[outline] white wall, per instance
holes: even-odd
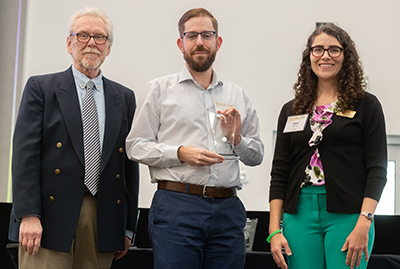
[[[233,82],[245,88],[258,112],[261,124],[262,138],[265,145],[265,157],[262,165],[254,168],[245,167],[249,182],[244,184],[244,189],[239,194],[248,210],[268,210],[269,175],[273,148],[272,142],[278,114],[282,104],[292,98],[292,86],[295,81],[298,68],[306,40],[315,27],[315,22],[336,22],[348,32],[356,43],[370,81],[370,91],[378,96],[385,110],[388,134],[400,135],[400,127],[396,118],[399,114],[396,108],[400,98],[397,80],[399,73],[400,54],[396,52],[400,42],[399,28],[400,20],[398,13],[400,3],[396,0],[339,0],[335,1],[309,0],[263,0],[201,0],[137,0],[133,1],[115,0],[65,0],[61,1],[47,0],[32,0],[28,2],[25,56],[23,75],[24,81],[32,75],[64,70],[72,63],[65,44],[67,23],[69,17],[74,11],[87,6],[97,7],[105,11],[114,23],[115,40],[111,52],[102,67],[104,75],[133,89],[138,97],[144,84],[151,79],[181,70],[183,63],[182,55],[175,44],[178,37],[177,23],[181,15],[187,10],[194,7],[203,7],[211,11],[219,22],[220,28],[219,32],[224,41],[214,66],[221,79]],[[141,166],[140,207],[149,207],[155,186],[150,184],[147,167]]]

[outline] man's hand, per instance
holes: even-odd
[[[221,114],[222,114],[224,118],[223,122],[230,123],[235,122],[234,129],[235,130],[229,130],[228,133],[234,133],[234,141],[231,141],[233,144],[235,146],[239,144],[241,140],[241,134],[240,136],[241,130],[241,116],[238,110],[234,108],[230,107],[231,108],[225,108],[225,109],[221,111],[216,111]]]
[[[28,216],[22,218],[20,228],[19,239],[19,243],[23,250],[25,251],[30,255],[35,255],[38,251],[40,247],[42,232],[43,231],[39,217],[35,216]]]
[[[117,260],[125,256],[129,249],[131,245],[131,239],[128,238],[130,237],[125,236],[125,250],[123,251],[116,251],[114,254],[114,260]]]
[[[217,163],[222,163],[224,159],[224,157],[216,153],[212,152],[199,148],[191,146],[181,146],[178,150],[178,157],[180,161],[196,167],[206,166],[210,166]]]

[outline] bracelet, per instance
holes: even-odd
[[[283,232],[279,229],[270,234],[266,240],[269,244],[270,242],[271,238],[277,234]]]

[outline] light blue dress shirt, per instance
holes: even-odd
[[[100,145],[102,150],[104,138],[105,122],[105,105],[104,90],[101,70],[99,74],[96,78],[92,79],[95,85],[95,89],[93,93],[97,108],[98,114],[99,125]],[[72,65],[73,76],[74,76],[77,92],[78,97],[81,110],[82,114],[82,105],[84,97],[86,91],[85,87],[87,83],[90,79],[86,76],[80,72]]]
[[[95,85],[96,90],[93,91],[94,98],[96,103],[98,113],[99,125],[100,145],[102,150],[104,138],[105,122],[105,103],[104,90],[101,70],[99,74],[96,78],[92,79]],[[72,65],[73,76],[74,76],[81,112],[82,114],[82,105],[84,96],[86,92],[85,86],[90,79],[86,76],[80,72]],[[133,231],[126,230],[125,235],[131,239],[133,238]]]

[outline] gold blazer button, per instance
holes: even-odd
[[[55,169],[55,174],[58,175],[61,173],[60,169]]]
[[[120,179],[121,178],[120,174],[117,174],[116,177],[116,179]]]
[[[60,142],[59,141],[56,145],[57,148],[61,148],[62,147],[62,143]]]
[[[121,200],[117,200],[117,204],[120,205],[122,204],[122,201]]]
[[[119,152],[122,153],[124,152],[124,150],[121,146],[121,148],[119,148]]]
[[[50,202],[52,202],[56,199],[52,196],[50,196],[49,199]]]

